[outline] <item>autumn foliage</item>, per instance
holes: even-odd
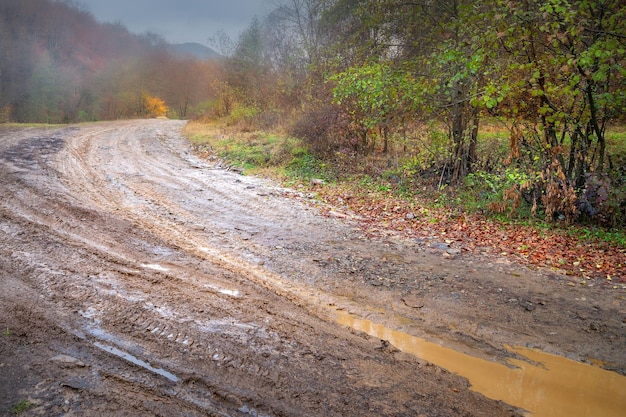
[[[462,253],[478,253],[497,258],[502,257],[515,260],[532,268],[540,268],[570,276],[572,284],[609,287],[626,283],[626,248],[619,248],[601,240],[571,235],[560,229],[540,229],[534,226],[515,224],[503,224],[478,214],[471,214],[443,208],[435,208],[409,202],[386,193],[375,194],[352,184],[344,187],[324,187],[315,189],[321,198],[333,205],[322,207],[322,211],[329,215],[333,215],[331,207],[341,206],[355,214],[360,227],[369,237],[386,238],[395,235],[411,238],[428,246],[434,244],[444,244],[457,249]]]
[[[29,122],[70,123],[86,121],[169,115],[175,118],[188,118],[202,113],[205,103],[210,101],[212,94],[210,85],[219,72],[217,63],[174,54],[167,43],[157,35],[147,33],[140,35],[133,34],[120,24],[104,24],[97,22],[91,14],[80,6],[79,2],[43,0],[2,0],[0,4],[0,122]]]
[[[161,117],[167,114],[168,109],[163,100],[157,97],[155,97],[148,95],[144,95],[144,110],[146,114],[152,117]]]

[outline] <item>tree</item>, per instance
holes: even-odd
[[[148,94],[144,94],[144,110],[145,114],[151,117],[161,117],[166,115],[168,109],[163,100],[157,97],[152,96]]]
[[[302,52],[308,64],[313,64],[319,61],[323,40],[325,33],[323,26],[320,23],[324,13],[330,6],[333,2],[329,0],[281,0],[275,9],[268,18],[275,22],[279,22],[288,31],[291,36],[291,41],[296,44]]]
[[[587,0],[566,1],[560,0],[539,1],[533,0],[515,1],[500,1],[495,30],[490,36],[498,39],[502,56],[497,73],[501,76],[490,78],[488,86],[488,100],[496,98],[503,103],[494,110],[515,125],[525,126],[523,135],[518,142],[513,144],[514,155],[532,160],[537,170],[541,171],[543,180],[538,186],[542,188],[547,213],[560,212],[570,217],[577,215],[580,210],[592,212],[597,209],[584,204],[585,195],[599,178],[603,178],[607,168],[606,141],[605,135],[608,124],[625,113],[626,105],[626,9],[620,0],[591,1]],[[566,202],[578,198],[578,207]],[[597,205],[603,201],[595,199]]]
[[[482,105],[475,99],[480,95],[487,72],[488,56],[486,42],[481,33],[489,27],[493,9],[489,4],[468,0],[457,0],[453,1],[436,1],[413,5],[412,19],[419,17],[427,22],[425,29],[415,26],[415,21],[404,30],[403,35],[415,37],[406,41],[407,46],[403,46],[404,53],[414,64],[414,68],[423,74],[421,87],[425,106],[424,110],[441,120],[447,127],[451,148],[449,165],[451,173],[451,182],[457,182],[471,172],[478,159],[477,150],[478,129]]]
[[[350,117],[361,137],[362,148],[368,149],[368,132],[377,127],[383,136],[383,152],[388,153],[390,133],[406,122],[405,117],[414,112],[419,101],[419,95],[416,89],[417,84],[410,72],[394,68],[388,63],[368,63],[360,67],[354,67],[333,76],[328,80],[335,83],[333,90],[334,102],[343,107]]]
[[[403,86],[412,98],[410,106],[399,106],[412,110],[414,120],[428,115],[441,121],[447,126],[451,148],[450,159],[446,164],[451,172],[451,181],[457,181],[471,171],[477,158],[476,151],[478,124],[481,107],[474,99],[481,88],[484,71],[485,55],[480,38],[481,31],[488,22],[490,8],[475,1],[451,1],[437,0],[425,2],[407,2],[400,0],[367,1],[361,0],[340,0],[328,11],[327,21],[339,22],[342,31],[337,39],[341,44],[334,49],[339,57],[349,57],[345,62],[336,62],[339,73],[343,73],[342,65],[346,63],[353,68],[363,67],[363,62],[382,60],[392,63],[394,67],[412,71],[411,84]],[[396,119],[405,123],[408,116]],[[349,28],[355,29],[353,33],[349,33]]]

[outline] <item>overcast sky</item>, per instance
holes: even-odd
[[[233,40],[237,40],[240,33],[248,27],[254,16],[262,17],[267,14],[272,0],[79,0],[95,17],[98,21],[113,23],[120,22],[134,33],[152,32],[162,36],[167,41],[171,43],[196,42],[207,45],[209,38],[213,36],[219,31],[225,31]]]

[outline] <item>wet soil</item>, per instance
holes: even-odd
[[[518,355],[506,346],[531,348],[602,367],[616,374],[626,374],[626,307],[623,288],[581,286],[572,278],[549,271],[531,271],[504,258],[474,255],[449,248],[445,242],[407,240],[392,234],[372,239],[349,213],[320,209],[308,196],[264,180],[232,173],[194,155],[180,132],[185,122],[161,120],[143,120],[78,125],[64,128],[0,128],[0,415],[13,415],[22,405],[24,416],[201,416],[512,416],[521,413],[515,407],[474,392],[466,379],[400,350],[385,340],[337,322],[339,313],[355,316],[478,358],[504,364]]]

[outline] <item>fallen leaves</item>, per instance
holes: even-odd
[[[316,189],[320,198],[330,205],[340,204],[342,211],[348,210],[355,213],[364,232],[369,236],[388,236],[393,233],[412,238],[437,238],[442,241],[455,243],[470,252],[499,254],[519,263],[537,267],[548,267],[573,276],[579,276],[586,280],[596,280],[605,284],[626,283],[626,254],[624,248],[618,248],[596,239],[587,240],[567,235],[559,230],[540,230],[535,227],[501,223],[477,214],[457,213],[445,208],[436,208],[421,206],[415,202],[408,203],[387,193],[379,194],[351,189],[347,191],[340,186]],[[351,195],[348,200],[344,195]]]

